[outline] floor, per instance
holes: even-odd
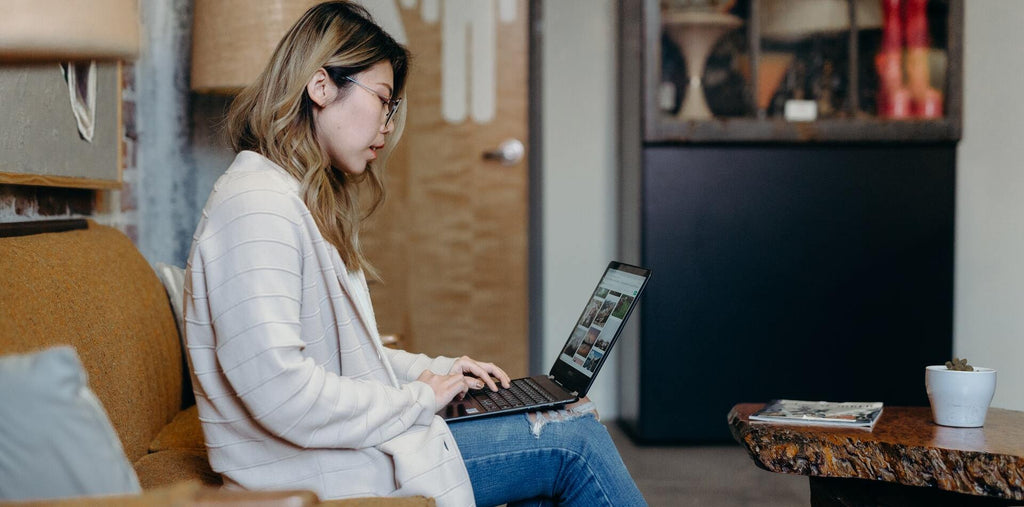
[[[807,477],[772,473],[758,468],[743,448],[738,445],[700,446],[676,446],[664,447],[635,445],[616,423],[606,421],[606,425],[635,481],[651,507],[663,506],[682,507],[693,506],[712,507],[796,507],[809,505],[809,486]]]

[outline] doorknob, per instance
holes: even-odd
[[[499,161],[504,165],[513,165],[521,161],[525,153],[525,148],[522,142],[517,139],[512,138],[504,141],[495,149],[483,153],[484,160],[492,160]]]

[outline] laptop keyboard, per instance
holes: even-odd
[[[554,397],[541,387],[531,378],[514,379],[507,389],[499,387],[497,393],[485,388],[473,391],[475,398],[489,411],[534,405],[540,405],[555,401]]]

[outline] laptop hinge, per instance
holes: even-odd
[[[560,387],[568,393],[568,389],[557,380],[554,376],[549,374],[547,376],[551,382]]]
[[[568,388],[559,382],[554,376],[550,374],[546,376],[554,383],[560,387],[561,387],[567,392],[575,397],[579,398],[579,394],[578,391],[569,391]]]

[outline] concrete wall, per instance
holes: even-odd
[[[161,262],[183,265],[201,206],[196,204],[195,189],[195,171],[189,143],[189,73],[188,60],[191,44],[192,0],[141,0],[142,36],[142,52],[136,64],[138,129],[137,158],[139,168],[138,187],[138,248],[151,263]]]
[[[141,14],[143,26],[143,51],[136,65],[139,140],[138,144],[138,248],[150,262],[163,262],[184,266],[201,210],[217,177],[227,168],[234,156],[223,137],[221,125],[230,97],[191,94],[189,87],[193,0],[141,0]]]
[[[954,350],[957,355],[969,358],[972,364],[998,369],[997,388],[993,406],[1024,410],[1024,295],[1024,158],[1021,153],[1024,139],[1024,38],[1024,2],[1017,0],[988,0],[983,2],[965,1],[964,135],[958,149],[957,172],[957,232],[954,324],[955,329]]]

